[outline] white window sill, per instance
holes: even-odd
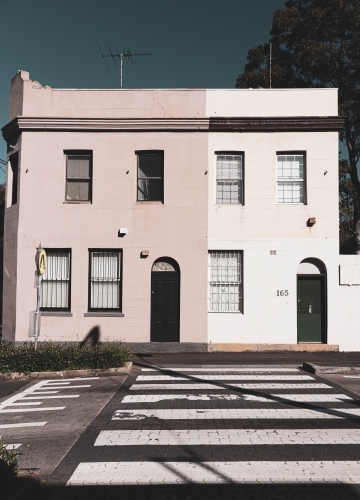
[[[92,202],[88,200],[67,200],[63,201],[63,204],[92,204]]]
[[[84,313],[84,317],[124,317],[125,315],[124,313],[116,312],[97,311],[94,311],[90,312]]]
[[[67,317],[71,317],[74,315],[70,312],[64,311],[41,311],[41,316],[48,316]]]

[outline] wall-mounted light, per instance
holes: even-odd
[[[149,256],[149,250],[145,249],[143,250],[142,250],[140,255],[141,255],[142,258],[145,258]]]
[[[127,233],[127,228],[120,228],[118,231],[118,236],[121,237],[125,236]]]
[[[309,217],[307,221],[307,226],[310,227],[314,226],[316,223],[316,218],[314,217]]]

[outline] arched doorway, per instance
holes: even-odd
[[[323,262],[318,259],[312,258],[307,258],[300,263],[297,270],[297,327],[298,343],[327,343],[327,297],[326,268]]]
[[[151,273],[151,321],[150,340],[153,342],[179,342],[180,304],[180,270],[176,261],[168,257],[161,257],[154,262]]]

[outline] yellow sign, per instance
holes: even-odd
[[[39,274],[42,275],[44,274],[46,270],[47,260],[46,252],[44,249],[40,249],[42,250],[38,251],[36,260],[37,268]]]

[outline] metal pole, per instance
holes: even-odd
[[[122,77],[123,71],[123,54],[120,54],[121,66],[121,88],[122,90],[123,80],[123,75]]]
[[[37,348],[39,332],[39,325],[40,305],[40,289],[42,276],[40,274],[39,276],[39,281],[37,289],[37,305],[35,323],[35,334],[34,339],[35,351]]]
[[[272,87],[272,43],[270,43],[270,90]]]

